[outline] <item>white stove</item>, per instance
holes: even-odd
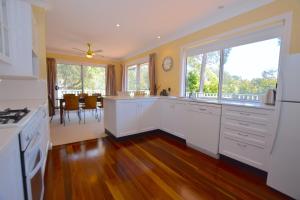
[[[11,124],[15,124],[17,123],[30,112],[26,106],[25,108],[19,109],[13,109],[7,108],[1,111],[0,109],[0,124],[2,125]]]

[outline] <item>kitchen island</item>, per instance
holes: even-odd
[[[154,130],[161,130],[185,140],[187,145],[211,156],[217,158],[222,154],[258,168],[267,171],[269,154],[275,135],[274,127],[275,107],[258,103],[229,101],[208,99],[194,99],[182,97],[174,97],[148,96],[144,97],[116,96],[104,97],[104,127],[107,132],[118,138]]]

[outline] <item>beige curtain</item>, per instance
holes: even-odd
[[[49,115],[51,116],[55,115],[55,95],[56,77],[56,60],[53,58],[47,58],[47,77],[48,95]]]
[[[156,82],[155,67],[156,57],[156,53],[153,53],[149,55],[149,79],[150,91],[150,95],[156,95],[157,93],[156,86]]]
[[[126,66],[121,64],[122,72],[122,92],[125,92],[126,90]]]
[[[108,64],[106,75],[106,95],[109,96],[115,96],[116,94],[116,83],[115,70],[115,66],[110,64],[109,66]]]

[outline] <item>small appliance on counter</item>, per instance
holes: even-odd
[[[269,89],[266,94],[265,96],[264,103],[268,105],[275,105],[276,97],[276,90],[274,89]]]
[[[160,92],[160,96],[169,96],[171,89],[171,88],[166,89],[168,90],[164,89]]]

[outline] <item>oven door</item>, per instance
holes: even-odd
[[[42,146],[42,138],[40,133],[38,132],[34,138],[31,141],[24,153],[25,175],[26,183],[26,187],[27,199],[30,200],[39,200],[43,199],[44,187],[44,183],[42,169],[42,165],[44,161],[44,158]]]

